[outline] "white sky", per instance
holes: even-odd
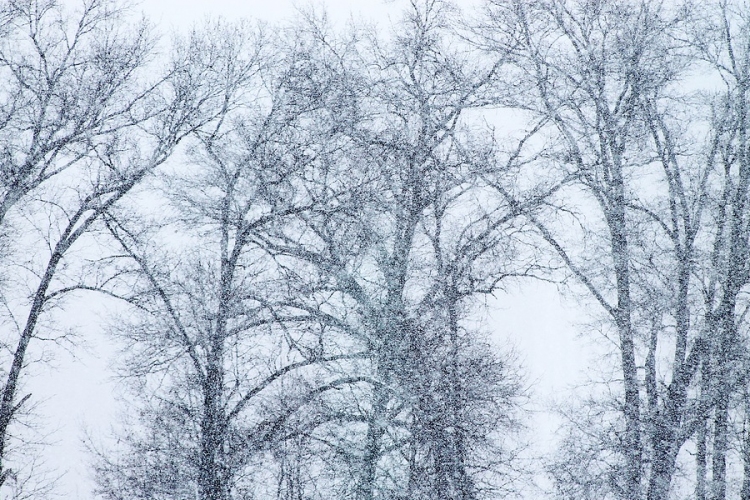
[[[75,359],[69,354],[57,354],[55,366],[34,367],[33,377],[27,376],[29,390],[36,400],[43,400],[40,410],[45,431],[52,430],[48,440],[52,443],[45,454],[47,464],[65,475],[60,484],[59,493],[66,499],[90,499],[92,484],[88,467],[91,458],[84,450],[81,441],[86,429],[96,436],[106,434],[116,414],[117,406],[113,396],[116,385],[111,378],[114,352],[101,332],[104,309],[93,304],[88,296],[71,301],[72,310],[79,306],[77,317],[78,331],[89,347],[75,350]],[[574,323],[579,320],[580,309],[571,302],[563,303],[553,285],[536,283],[501,294],[490,304],[489,327],[500,343],[515,345],[533,386],[536,415],[530,424],[530,436],[541,449],[549,445],[555,420],[542,410],[550,398],[563,394],[566,387],[578,380],[587,363],[587,343],[576,339]],[[139,7],[162,32],[181,31],[209,16],[215,17],[260,19],[273,22],[295,14],[295,5],[307,5],[289,0],[217,0],[209,1],[183,0],[145,0]],[[406,0],[329,0],[313,4],[326,7],[331,20],[339,26],[351,17],[388,24],[390,18],[396,20]],[[476,4],[476,0],[456,0],[463,6]],[[64,0],[70,5],[76,0]]]
[[[356,19],[360,17],[367,20],[378,19],[388,20],[388,16],[397,16],[404,2],[400,0],[332,0],[311,2],[286,0],[213,0],[209,1],[187,0],[144,0],[140,7],[151,20],[168,30],[173,28],[182,29],[202,20],[206,17],[214,17],[258,19],[270,22],[282,20],[295,14],[297,6],[302,7],[310,5],[323,8],[327,11],[332,21],[338,23],[345,22],[352,16]],[[474,0],[463,0],[468,4]]]

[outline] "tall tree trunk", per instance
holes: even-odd
[[[2,486],[7,478],[8,472],[3,466],[9,426],[14,416],[28,397],[23,398],[20,402],[16,403],[17,386],[24,364],[26,352],[33,335],[44,305],[46,295],[57,267],[61,260],[64,252],[67,248],[67,242],[64,249],[56,248],[48,263],[46,271],[35,293],[33,302],[25,325],[14,352],[12,363],[2,390],[2,399],[0,403],[0,486]],[[58,247],[62,246],[59,242]]]
[[[462,382],[460,376],[460,351],[459,340],[458,307],[459,296],[454,284],[450,282],[446,295],[448,311],[451,352],[449,383],[448,389],[450,393],[451,413],[449,417],[452,430],[449,437],[451,438],[450,477],[458,500],[470,500],[474,498],[474,491],[466,467],[466,452],[464,444],[463,425],[462,421],[464,410],[462,402]]]
[[[374,388],[372,414],[369,419],[361,470],[361,477],[360,477],[356,496],[357,500],[373,500],[376,496],[376,482],[377,468],[381,453],[381,443],[385,430],[384,421],[386,414],[388,399],[387,388],[377,384]]]
[[[733,387],[733,363],[736,359],[738,345],[735,321],[736,299],[745,280],[743,276],[744,258],[740,253],[746,246],[742,234],[740,217],[734,216],[730,253],[730,264],[723,288],[723,295],[719,310],[719,343],[716,355],[716,368],[713,374],[716,381],[716,395],[714,411],[714,426],[712,468],[712,500],[726,500],[726,456],[728,449],[728,432],[729,408]],[[744,211],[744,202],[736,203],[734,209]]]
[[[711,500],[726,500],[726,454],[728,446],[728,414],[729,392],[726,388],[722,387],[725,384],[719,384],[717,399],[715,407],[712,464],[711,496]]]
[[[675,455],[673,446],[675,433],[668,420],[660,416],[658,424],[654,427],[655,435],[653,438],[654,446],[647,495],[648,500],[667,500],[669,493],[671,481],[675,467]]]
[[[707,450],[708,430],[707,426],[708,416],[700,412],[698,416],[699,420],[696,435],[696,481],[695,496],[696,500],[707,500],[707,473],[708,455]],[[710,396],[711,389],[709,386],[711,379],[711,359],[707,356],[703,361],[701,365],[700,400],[703,401]]]
[[[721,303],[719,317],[720,336],[716,356],[716,367],[713,374],[716,381],[715,385],[714,428],[713,438],[711,500],[726,500],[726,456],[728,449],[728,433],[729,407],[732,390],[732,373],[731,364],[735,355],[733,352],[736,348],[735,319],[735,307],[736,295],[740,289],[735,282],[737,275],[727,276],[727,282],[724,287],[724,296]]]
[[[647,496],[648,500],[668,500],[671,482],[675,469],[677,454],[688,437],[681,431],[688,389],[698,370],[707,355],[706,342],[699,338],[692,349],[688,357],[673,373],[673,379],[670,383],[663,403],[652,420],[650,428],[652,448],[652,457]]]
[[[743,396],[745,404],[744,407],[744,418],[743,441],[742,448],[743,470],[743,478],[740,496],[740,500],[750,500],[750,396],[745,389]]]
[[[696,500],[706,500],[707,455],[707,426],[706,419],[702,418],[698,428],[696,438],[696,479],[695,496]]]
[[[231,203],[234,190],[236,180],[229,184],[223,203],[221,226],[220,253],[221,258],[220,269],[219,298],[214,326],[209,332],[209,342],[206,360],[205,380],[203,386],[203,413],[201,424],[200,460],[199,469],[199,487],[201,500],[229,500],[229,479],[225,473],[224,450],[228,421],[225,408],[223,404],[224,384],[224,348],[235,267],[237,261],[236,254],[240,244],[235,241],[235,247],[230,250],[231,210]]]
[[[227,486],[227,479],[224,474],[223,451],[224,441],[225,417],[222,405],[223,379],[220,362],[221,358],[221,352],[212,352],[209,357],[204,388],[203,415],[201,425],[200,459],[198,483],[199,483],[200,500],[229,500],[229,494]]]
[[[615,175],[612,189],[614,193],[611,209],[606,212],[611,239],[611,244],[617,291],[617,306],[614,319],[619,333],[621,364],[624,384],[625,400],[624,412],[626,429],[625,428],[624,451],[626,462],[624,493],[628,499],[637,500],[641,498],[641,470],[642,458],[640,410],[640,399],[634,340],[631,319],[632,305],[630,291],[630,266],[625,211],[625,197],[621,175]]]

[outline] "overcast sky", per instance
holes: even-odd
[[[89,499],[92,485],[88,468],[89,456],[84,452],[81,441],[87,429],[93,436],[104,437],[115,419],[117,404],[113,395],[117,387],[110,368],[115,362],[115,353],[102,331],[107,308],[93,300],[83,299],[75,302],[81,306],[74,326],[86,343],[71,354],[57,354],[54,365],[36,367],[28,376],[30,390],[37,400],[43,400],[39,413],[46,419],[39,428],[53,429],[47,440],[52,443],[46,454],[48,465],[65,474],[59,487],[64,499]],[[533,387],[536,416],[529,436],[540,446],[548,446],[555,420],[541,411],[552,397],[564,395],[567,387],[581,379],[580,375],[591,355],[591,341],[576,338],[579,309],[572,300],[563,301],[553,285],[537,283],[498,294],[489,304],[487,327],[499,344],[515,346]],[[294,15],[296,6],[306,3],[287,0],[213,0],[209,1],[149,0],[139,7],[145,14],[163,32],[184,30],[207,17],[241,18],[260,19],[272,22]],[[350,0],[330,0],[313,4],[325,7],[331,20],[339,27],[351,18],[377,22],[387,27],[390,18],[396,20],[406,0],[357,0],[355,8]],[[461,0],[462,5],[474,4],[474,0]]]

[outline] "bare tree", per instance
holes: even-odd
[[[254,480],[268,472],[254,463],[260,457],[273,453],[302,408],[311,407],[325,393],[358,382],[357,376],[329,376],[326,366],[362,357],[358,352],[344,352],[310,318],[284,305],[290,283],[284,280],[288,263],[270,257],[258,244],[264,234],[294,225],[312,212],[323,216],[338,209],[327,204],[328,198],[341,192],[327,178],[341,172],[327,172],[329,157],[336,157],[339,144],[330,123],[340,123],[335,108],[346,106],[348,89],[334,78],[301,37],[291,34],[287,40],[275,39],[245,24],[214,23],[192,34],[183,47],[212,62],[207,66],[223,84],[224,106],[220,118],[191,135],[189,158],[191,167],[168,177],[164,188],[175,211],[168,224],[158,224],[154,235],[113,211],[107,226],[130,262],[104,290],[133,304],[135,320],[116,328],[116,334],[125,340],[126,375],[134,381],[147,434],[130,433],[124,454],[103,454],[98,470],[100,493],[108,498],[198,497],[205,500],[239,498],[250,495]],[[153,246],[164,230],[181,230],[187,241],[182,250]],[[145,465],[134,455],[144,448],[154,449]],[[290,460],[280,460],[285,478]],[[174,475],[164,474],[165,463]]]
[[[389,41],[361,29],[348,38],[331,35],[322,19],[310,14],[273,43],[254,42],[245,28],[223,26],[198,35],[190,44],[219,57],[212,67],[223,72],[249,72],[228,97],[222,118],[192,135],[191,167],[170,177],[165,186],[176,214],[152,233],[112,211],[108,226],[130,264],[120,263],[104,290],[133,304],[138,320],[124,321],[115,329],[126,342],[127,372],[136,382],[143,432],[132,430],[121,453],[102,454],[98,471],[101,494],[106,497],[230,499],[256,494],[287,498],[425,498],[438,492],[446,498],[478,498],[512,490],[520,471],[515,460],[519,408],[525,393],[512,358],[494,354],[470,320],[478,295],[492,293],[505,278],[534,273],[536,262],[517,258],[518,214],[550,194],[543,190],[522,203],[510,204],[501,196],[489,211],[482,201],[497,194],[486,184],[514,174],[487,165],[498,161],[491,141],[481,150],[468,138],[480,133],[461,120],[465,110],[486,104],[487,86],[501,63],[480,64],[449,46],[451,5],[440,1],[414,2]],[[187,252],[153,246],[172,227],[185,234]],[[256,486],[276,483],[275,492]]]
[[[745,38],[748,29],[747,6],[742,2],[718,2],[707,5],[693,30],[691,40],[700,59],[721,78],[722,86],[710,96],[713,111],[714,163],[717,176],[715,192],[712,197],[714,213],[712,220],[713,243],[706,256],[707,268],[704,290],[707,328],[716,333],[712,343],[711,362],[706,364],[704,370],[705,385],[702,389],[713,404],[712,473],[709,491],[705,489],[706,453],[699,456],[696,498],[724,499],[727,495],[727,456],[730,446],[730,413],[732,396],[744,393],[743,359],[746,355],[740,333],[747,305],[740,294],[748,283],[748,270],[745,255],[748,242],[748,210],[747,203],[749,183],[747,161],[747,111],[748,59],[750,52]],[[706,434],[702,429],[698,445],[705,450]]]
[[[3,99],[2,135],[3,153],[0,199],[0,230],[7,238],[13,226],[14,208],[41,200],[41,206],[72,201],[43,195],[40,188],[63,190],[77,176],[84,180],[80,188],[88,188],[87,167],[113,138],[113,133],[133,122],[134,117],[143,112],[144,99],[128,88],[133,82],[132,74],[144,64],[149,45],[145,29],[111,38],[107,43],[99,37],[112,30],[114,21],[121,16],[100,2],[85,5],[77,24],[61,24],[62,11],[55,3],[15,2],[5,4],[2,45]],[[7,360],[0,409],[0,460],[4,460],[9,426],[29,395],[19,399],[17,395],[19,378],[26,362],[26,353],[43,309],[52,298],[49,289],[65,253],[96,219],[98,206],[116,201],[139,178],[138,172],[125,172],[122,179],[105,178],[88,193],[81,191],[77,205],[64,207],[62,215],[68,216],[57,239],[49,241],[51,252],[39,275],[30,278],[38,281],[30,301],[15,309],[9,287],[3,287],[2,298],[8,314],[17,327],[18,339],[12,339],[12,322],[5,322],[4,326],[9,329],[8,348],[11,357]],[[4,483],[10,472],[3,461],[0,484]],[[112,59],[104,61],[101,56],[111,50]],[[132,108],[122,107],[120,98]]]
[[[71,290],[96,289],[129,302],[135,312],[114,330],[125,341],[126,371],[136,390],[137,421],[123,439],[125,451],[100,456],[100,493],[109,498],[242,498],[262,493],[279,498],[478,498],[510,492],[518,472],[513,440],[523,388],[513,363],[484,342],[474,323],[478,300],[514,277],[552,277],[560,267],[599,308],[602,332],[616,345],[617,372],[571,416],[568,436],[548,468],[562,498],[668,499],[673,489],[681,452],[693,437],[696,445],[696,498],[726,499],[734,415],[746,415],[744,322],[748,238],[746,144],[747,31],[744,4],[720,2],[714,10],[642,1],[490,0],[470,35],[459,31],[456,8],[444,0],[413,0],[389,38],[355,27],[347,38],[331,34],[324,20],[310,13],[275,36],[241,25],[213,24],[177,45],[174,63],[163,80],[141,85],[136,77],[150,47],[144,30],[130,38],[99,36],[116,28],[118,11],[101,2],[88,3],[74,36],[45,20],[59,12],[54,4],[10,4],[0,30],[8,44],[30,31],[28,51],[3,52],[2,66],[13,83],[4,96],[4,152],[0,243],[11,256],[10,231],[24,219],[40,228],[50,248],[9,373],[0,410],[0,436],[21,406],[16,383],[41,311]],[[114,254],[99,260],[98,280],[60,279],[62,258],[77,239],[89,234],[101,219],[115,244]],[[166,157],[188,131],[191,137],[185,161],[159,184],[160,214],[120,200]],[[498,139],[476,124],[486,106],[515,107],[524,121],[520,137]],[[705,62],[726,87],[708,99],[682,89],[692,68]],[[744,430],[745,498],[750,494],[750,432]],[[42,205],[57,218],[54,230],[36,222]],[[177,229],[181,249],[166,237]]]
[[[19,384],[28,362],[29,345],[39,336],[40,318],[70,291],[87,287],[75,274],[81,263],[66,255],[96,227],[102,216],[168,157],[183,135],[198,123],[216,102],[211,100],[212,91],[185,80],[186,67],[177,67],[155,79],[146,75],[154,45],[147,26],[142,23],[129,30],[122,27],[130,16],[115,2],[95,0],[81,3],[79,11],[69,12],[56,2],[28,1],[3,3],[0,48],[1,95],[0,234],[7,239],[3,269],[14,279],[5,281],[0,292],[3,308],[4,347],[7,351],[0,409],[0,486],[10,474],[6,455],[9,427],[31,395],[19,396]],[[29,294],[13,284],[26,282]]]
[[[709,353],[705,332],[695,326],[701,319],[698,282],[694,280],[699,238],[704,234],[709,180],[714,168],[715,143],[710,143],[705,153],[681,139],[691,135],[688,107],[675,90],[692,58],[684,48],[686,12],[658,2],[582,2],[557,0],[534,2],[487,2],[487,18],[498,34],[481,29],[485,42],[514,53],[522,83],[515,105],[548,123],[560,141],[547,155],[572,182],[557,194],[567,213],[579,214],[564,230],[539,217],[530,218],[545,241],[605,313],[616,333],[622,394],[614,419],[618,440],[602,440],[603,454],[613,452],[623,460],[608,477],[606,489],[620,498],[667,498],[678,452],[695,431],[695,405],[687,397],[697,382],[699,368]],[[667,365],[670,375],[664,383],[658,379],[660,346],[668,339],[674,343],[674,353]],[[598,256],[595,262],[576,240],[582,237]]]
[[[489,212],[480,200],[484,195],[476,166],[493,160],[471,153],[463,111],[484,105],[488,84],[501,63],[478,64],[467,55],[447,45],[453,29],[448,19],[454,8],[444,1],[413,2],[390,41],[371,34],[350,65],[359,72],[358,119],[345,130],[351,142],[353,173],[369,182],[337,203],[350,207],[335,217],[313,215],[304,219],[304,231],[312,236],[300,243],[296,232],[271,234],[264,246],[276,257],[294,258],[313,268],[318,281],[294,299],[294,307],[307,311],[366,351],[369,364],[362,366],[368,384],[337,403],[335,413],[364,423],[356,434],[344,432],[351,422],[318,427],[309,432],[310,439],[323,440],[334,450],[340,450],[341,467],[356,477],[355,490],[344,493],[362,500],[382,496],[423,498],[437,491],[446,498],[476,498],[502,486],[513,463],[509,450],[482,446],[499,442],[492,428],[512,433],[516,406],[522,390],[509,365],[488,353],[480,354],[470,346],[480,341],[465,323],[467,310],[478,292],[492,293],[503,278],[530,272],[500,249],[511,239],[518,209],[506,205]]]

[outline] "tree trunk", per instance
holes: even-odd
[[[714,427],[712,465],[711,500],[726,500],[726,456],[728,449],[728,434],[729,408],[732,390],[732,370],[731,366],[735,355],[733,351],[737,348],[735,321],[736,296],[739,291],[738,280],[738,273],[732,273],[724,286],[724,296],[720,307],[719,322],[720,334],[719,347],[716,358],[716,368],[714,372],[716,391],[714,413]],[[732,249],[732,255],[736,250]]]
[[[740,496],[740,500],[750,500],[750,425],[750,401],[749,396],[746,391],[744,395],[745,405],[744,411],[745,415],[743,434],[742,458],[743,460],[743,478]]]
[[[606,214],[611,237],[611,244],[617,290],[617,306],[614,319],[619,333],[621,361],[625,396],[624,416],[626,425],[624,442],[625,468],[625,494],[628,499],[637,500],[641,498],[641,467],[642,457],[640,419],[640,399],[634,340],[631,321],[630,270],[625,211],[625,198],[622,180],[618,174],[612,188],[614,192],[612,207]]]
[[[2,486],[7,478],[7,471],[2,467],[5,456],[5,447],[7,443],[8,428],[15,414],[29,397],[24,398],[18,403],[14,404],[17,391],[17,386],[24,364],[26,352],[33,335],[44,305],[47,292],[57,268],[65,252],[70,247],[70,242],[66,239],[62,239],[57,245],[49,261],[44,275],[35,292],[33,302],[27,318],[26,324],[19,340],[13,356],[13,361],[2,390],[2,400],[0,404],[0,486]]]
[[[711,500],[726,500],[726,454],[728,446],[728,413],[729,393],[722,382],[719,386],[717,400],[715,408],[712,465]]]
[[[201,430],[199,484],[200,500],[229,500],[229,495],[223,471],[224,466],[222,458],[224,436],[225,418],[221,403],[223,384],[223,379],[220,364],[219,366],[220,353],[212,352],[208,364],[204,388],[203,416],[201,423]]]
[[[696,481],[695,496],[696,500],[706,500],[706,484],[707,462],[707,426],[705,418],[701,418],[701,422],[699,424],[696,440]]]
[[[652,463],[647,494],[648,500],[667,500],[668,498],[672,476],[674,472],[676,455],[673,448],[674,438],[674,429],[670,428],[668,423],[661,421],[655,428],[656,433],[654,441],[655,443],[653,452]]]
[[[688,388],[706,355],[707,350],[702,339],[698,339],[695,344],[687,360],[674,370],[673,379],[669,385],[663,405],[652,419],[652,424],[650,428],[653,453],[647,496],[648,500],[668,500],[671,480],[674,473],[677,454],[687,438],[680,430],[682,426]]]
[[[707,443],[708,433],[707,424],[708,416],[700,412],[697,418],[699,419],[696,435],[696,485],[695,494],[696,500],[707,500]],[[711,379],[711,361],[708,356],[702,361],[701,368],[700,395],[700,400],[702,401],[709,396],[711,390],[709,386]]]
[[[357,500],[372,500],[375,498],[377,466],[380,458],[382,437],[385,431],[383,423],[385,416],[388,401],[387,388],[379,385],[374,387],[372,415],[369,421],[362,464],[361,476],[359,482],[357,496]]]
[[[448,310],[451,350],[449,382],[451,413],[448,417],[451,424],[452,431],[449,436],[451,438],[450,459],[451,468],[450,475],[454,489],[458,500],[470,500],[474,498],[473,488],[466,470],[466,452],[464,444],[463,421],[464,406],[462,402],[463,390],[459,367],[460,361],[458,311],[457,311],[459,296],[452,283],[446,292]]]

